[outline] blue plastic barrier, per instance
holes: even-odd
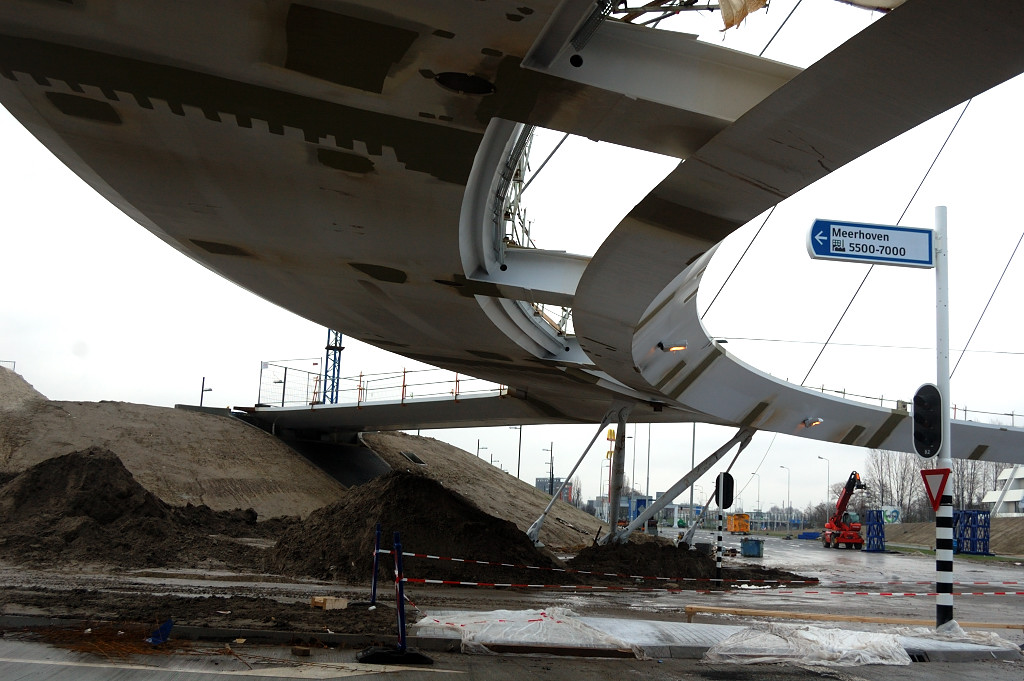
[[[866,533],[866,542],[864,550],[868,552],[885,552],[884,517],[881,509],[867,511],[867,522],[865,523]]]
[[[954,510],[954,552],[973,555],[992,555],[989,550],[990,530],[990,512],[977,510]]]

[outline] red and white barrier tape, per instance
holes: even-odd
[[[842,581],[823,581],[815,579],[801,580],[761,579],[725,579],[682,577],[666,577],[637,575],[580,570],[568,568],[556,568],[439,556],[421,553],[403,552],[402,556],[479,565],[486,565],[531,570],[554,572],[657,581],[682,582],[700,582],[740,584],[811,584],[823,586],[872,585],[890,586],[909,585],[925,585],[934,584],[935,580],[921,581],[878,581],[864,580]],[[1019,581],[954,581],[953,584],[959,586],[1016,586],[1024,583]],[[393,551],[379,548],[378,553],[390,555]]]
[[[440,585],[500,588],[518,588],[551,589],[579,591],[661,592],[672,593],[720,593],[716,591],[704,590],[686,590],[652,587],[600,586],[500,583],[429,579],[404,577],[403,581],[410,583]],[[901,597],[936,596],[935,592],[918,593],[914,592],[872,592],[850,591],[786,590],[762,591],[758,590],[759,594],[779,595],[783,596],[796,595],[864,596]],[[953,596],[1024,596],[1024,591],[1001,591],[999,592],[955,592]]]
[[[590,575],[644,580],[677,582],[681,581],[692,582],[715,582],[770,584],[820,584],[817,579],[804,580],[734,579],[721,580],[712,578],[670,577],[635,575],[623,573],[611,573],[563,568],[557,568],[534,566],[469,559],[438,556],[426,554],[403,552],[403,556],[479,565],[486,565],[531,570]],[[379,549],[379,553],[391,554],[391,550]]]

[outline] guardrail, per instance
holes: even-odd
[[[433,368],[356,375],[339,379],[338,399],[336,404],[357,407],[371,403],[405,403],[415,401],[458,400],[488,395],[499,396],[507,392],[506,386],[445,370]],[[324,378],[321,374],[281,363],[263,362],[261,372],[258,404],[271,407],[292,407],[324,404]]]

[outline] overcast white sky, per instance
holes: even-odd
[[[935,205],[949,206],[952,365],[980,319],[981,323],[952,379],[952,402],[979,414],[971,418],[1009,423],[1011,413],[1024,414],[1018,381],[1024,376],[1024,341],[1016,330],[1024,273],[1018,253],[997,291],[995,286],[1024,230],[1018,198],[1024,135],[1017,124],[1024,109],[1024,77],[974,99],[914,201],[910,200],[960,113],[960,106],[839,171],[775,210],[730,278],[729,273],[764,220],[757,219],[726,241],[705,278],[700,298],[707,307],[724,281],[724,288],[704,318],[713,335],[729,339],[729,351],[777,377],[816,386],[884,399],[910,399],[919,384],[935,381],[933,271],[876,266],[845,316],[844,312],[868,267],[810,260],[804,245],[814,218],[931,227]],[[17,361],[17,371],[51,399],[128,401],[168,406],[198,402],[201,382],[206,376],[206,405],[248,405],[256,402],[260,361],[322,356],[326,330],[259,299],[188,260],[114,209],[59,163],[0,108],[0,291],[0,360]],[[592,253],[595,233],[604,233],[675,163],[574,138],[565,144],[526,195],[540,246]],[[739,485],[761,479],[740,493],[744,507],[781,505],[788,492],[796,507],[825,499],[826,470],[834,484],[864,465],[865,450],[760,433],[733,469]],[[871,12],[819,0],[802,4],[764,55],[804,67],[874,19]],[[591,437],[596,426],[528,426],[523,430],[522,478],[547,476],[548,447],[555,446],[555,476],[565,475]],[[769,15],[762,12],[723,36],[718,16],[684,16],[686,29],[733,48],[759,53],[794,4],[794,0],[774,0]],[[665,489],[689,468],[692,426],[656,425],[651,428],[650,492]],[[479,439],[483,454],[515,473],[519,433],[512,428],[422,431],[474,452]],[[342,375],[414,368],[414,363],[346,338]],[[605,441],[601,438],[579,473],[588,499],[598,494]],[[636,481],[645,488],[649,428],[641,424],[627,447],[636,450]],[[697,460],[727,439],[731,432],[710,426],[697,426]],[[594,189],[614,179],[621,203],[610,206]],[[561,136],[549,135],[534,144],[534,168]],[[837,332],[817,363],[815,357],[841,318]],[[980,314],[995,289],[988,312]],[[707,494],[714,483],[701,482]]]

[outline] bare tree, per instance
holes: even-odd
[[[867,457],[863,479],[868,486],[872,502],[879,506],[888,505],[897,507],[905,521],[913,523],[921,512],[919,499],[924,493],[923,485],[920,473],[920,461],[916,454],[872,449]]]
[[[959,509],[975,509],[980,507],[980,503],[985,491],[985,467],[984,462],[967,459],[953,459],[952,464],[952,470],[950,483],[952,484],[951,492],[953,499],[953,507]]]
[[[583,501],[582,485],[580,477],[577,475],[571,480],[572,492],[572,504],[578,509],[582,507]]]
[[[818,503],[809,503],[804,511],[805,517],[809,526],[819,526],[823,527],[825,522],[830,518],[835,509],[835,502],[820,502]]]

